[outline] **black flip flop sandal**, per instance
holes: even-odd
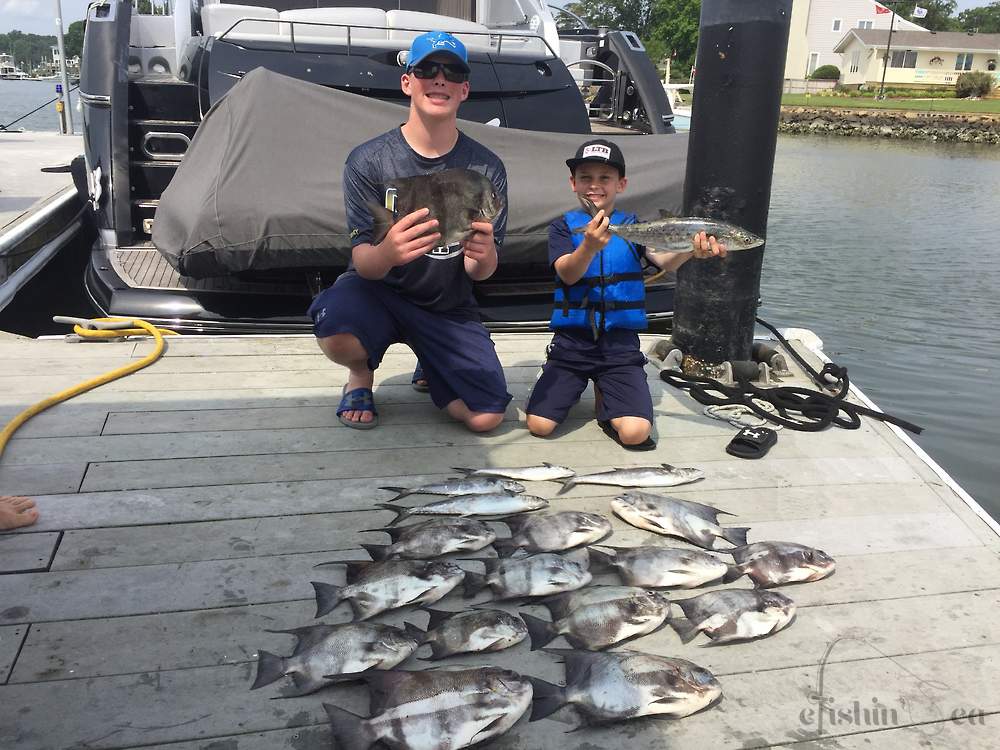
[[[732,439],[726,447],[726,452],[736,457],[751,459],[763,458],[777,441],[777,434],[774,430],[763,427],[746,427],[739,431]]]
[[[599,425],[606,435],[626,450],[639,451],[645,451],[654,450],[657,444],[651,436],[641,443],[633,445],[627,445],[622,442],[618,433],[611,424],[609,420],[598,420]]]
[[[429,392],[429,385],[427,382],[422,366],[418,360],[411,379],[411,384],[414,390],[424,393]]]

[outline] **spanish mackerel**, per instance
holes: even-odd
[[[391,522],[392,526],[413,515],[497,516],[503,516],[532,511],[548,507],[548,500],[531,495],[499,493],[501,494],[477,494],[456,496],[410,508],[405,508],[389,503],[379,503],[375,506],[393,511],[398,516]]]
[[[735,568],[740,574],[747,574],[758,588],[768,588],[785,584],[816,581],[831,575],[835,571],[836,565],[835,560],[823,551],[800,544],[787,542],[757,542],[730,550],[736,563]]]
[[[395,502],[405,497],[416,494],[422,494],[452,496],[459,496],[481,494],[510,493],[519,493],[524,492],[525,488],[521,483],[495,477],[472,477],[459,479],[450,479],[443,482],[429,484],[411,488],[391,486],[380,487],[380,489],[398,493],[387,502]]]
[[[566,551],[582,545],[592,544],[611,536],[612,530],[610,522],[600,515],[578,511],[562,511],[551,515],[517,516],[501,519],[511,530],[511,538],[495,540],[494,546],[500,556],[509,556],[519,549],[529,553]]]
[[[480,476],[504,478],[523,481],[552,481],[571,477],[576,473],[568,468],[544,462],[540,465],[525,467],[493,468],[474,469],[458,467],[451,467],[456,471],[462,472],[471,478]]]
[[[678,217],[666,216],[658,220],[628,224],[619,224],[609,225],[608,231],[628,241],[643,246],[652,251],[676,252],[690,250],[693,236],[703,230],[708,236],[713,236],[731,252],[753,249],[765,244],[763,238],[748,230],[724,221],[698,217]],[[599,212],[594,203],[585,197],[580,196],[580,201],[591,216],[595,216]],[[582,233],[585,228],[580,228],[574,233]]]
[[[459,750],[503,734],[515,724],[531,705],[533,691],[530,681],[514,672],[493,667],[462,670],[417,672],[395,671],[370,673],[364,677],[371,694],[371,718],[366,719],[331,704],[323,704],[329,718],[336,749],[341,750],[367,750],[380,741],[387,747],[397,750]]]
[[[429,617],[425,642],[431,646],[432,652],[430,659],[438,659],[455,654],[475,652],[493,652],[508,648],[524,640],[529,632],[520,617],[499,609],[479,609],[457,612],[450,612],[428,609]]]
[[[568,479],[557,494],[562,494],[578,484],[605,485],[631,488],[636,487],[671,487],[697,481],[704,478],[704,472],[696,468],[680,468],[664,463],[657,467],[641,467],[619,468],[607,471],[575,476]]]
[[[569,703],[580,710],[590,723],[607,723],[644,716],[659,715],[671,718],[682,718],[710,706],[720,698],[723,690],[714,675],[706,669],[684,659],[664,657],[632,651],[598,652],[546,649],[548,653],[561,656],[565,664],[566,687],[560,687],[535,678],[530,678],[535,690],[531,722],[549,715]]]
[[[693,588],[721,579],[725,581],[737,579],[741,574],[730,565],[711,554],[700,550],[671,548],[657,546],[617,547],[607,547],[614,552],[610,554],[594,548],[588,548],[595,568],[614,568],[625,584],[657,588]]]
[[[639,492],[628,492],[610,501],[613,512],[633,526],[660,534],[682,538],[705,549],[713,550],[717,540],[722,539],[736,546],[747,544],[748,527],[721,527],[718,522],[718,515],[734,515],[708,505],[682,499]]]
[[[591,604],[574,610],[566,617],[548,622],[524,613],[520,613],[531,638],[531,649],[535,650],[542,647],[561,634],[575,647],[594,651],[603,649],[634,637],[651,633],[662,625],[670,614],[670,602],[666,597],[654,592],[646,592],[631,597]]]
[[[760,638],[778,632],[790,623],[795,614],[796,606],[792,600],[778,592],[742,589],[727,589],[718,591],[713,591],[688,599],[674,601],[684,613],[684,617],[672,619],[670,624],[685,644],[695,637],[702,631],[717,644]]]
[[[313,581],[317,602],[317,618],[331,612],[342,600],[348,599],[357,620],[364,620],[385,611],[410,604],[432,603],[438,601],[464,579],[465,571],[449,561],[395,561],[331,563],[346,565],[349,584],[342,586]]]
[[[365,529],[364,532],[383,532],[390,536],[392,545],[360,544],[375,561],[393,557],[404,559],[430,559],[451,553],[477,551],[493,543],[496,538],[496,532],[481,521],[465,518],[442,517],[402,527],[394,526],[376,529]]]
[[[355,677],[370,669],[391,669],[408,658],[425,640],[427,633],[406,622],[403,629],[382,624],[362,622],[337,625],[317,625],[286,630],[270,630],[266,632],[292,634],[298,639],[292,655],[285,657],[278,656],[263,650],[259,650],[257,674],[252,690],[271,683],[286,675],[291,677],[295,687],[294,691],[283,691],[283,697],[302,696],[316,691],[336,680]]]

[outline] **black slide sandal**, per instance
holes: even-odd
[[[777,434],[774,430],[763,427],[746,427],[738,432],[732,439],[726,447],[726,452],[737,457],[749,459],[758,459],[764,457],[777,441]]]

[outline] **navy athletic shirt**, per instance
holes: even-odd
[[[480,172],[493,182],[506,205],[507,177],[503,163],[492,151],[460,132],[455,146],[448,154],[437,158],[426,158],[413,151],[398,127],[358,146],[348,156],[345,166],[343,184],[347,221],[352,237],[352,248],[363,243],[373,244],[372,217],[366,201],[385,206],[385,184],[392,179],[428,174],[453,168],[464,168]],[[477,315],[471,280],[464,270],[464,255],[456,244],[450,251],[442,249],[402,266],[393,267],[382,281],[415,304],[434,311]],[[494,236],[498,252],[505,235],[507,212],[505,207],[494,223]],[[355,273],[351,264],[347,273]]]

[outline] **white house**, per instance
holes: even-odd
[[[1000,34],[977,34],[962,32],[893,32],[885,74],[885,84],[913,87],[953,86],[961,73],[967,71],[990,71],[1000,85]],[[840,55],[841,84],[876,86],[881,82],[889,31],[870,29],[855,29],[847,33],[834,50]]]
[[[823,65],[841,66],[841,55],[835,50],[848,31],[854,29],[888,30],[893,14],[889,8],[873,0],[793,0],[790,34],[786,59],[785,79],[805,79],[817,68]],[[926,32],[924,28],[897,15],[892,28],[897,31]]]

